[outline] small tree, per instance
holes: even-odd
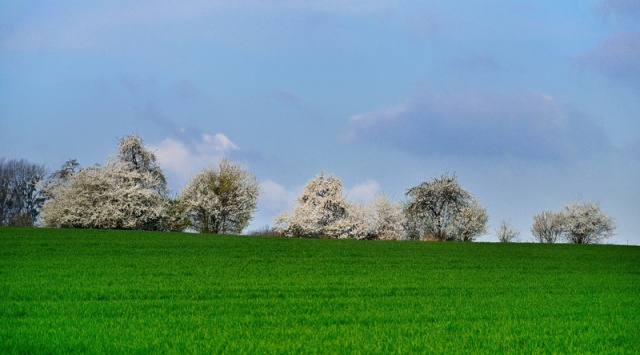
[[[350,206],[349,202],[343,197],[343,186],[341,180],[323,172],[319,174],[316,178],[312,179],[304,186],[302,194],[297,199],[297,203],[290,213],[286,211],[275,218],[276,230],[286,236],[291,237],[332,237],[337,238],[336,232],[337,228],[334,224],[346,217]],[[344,229],[343,225],[340,229]]]
[[[565,238],[569,243],[580,244],[588,244],[599,243],[608,238],[613,236],[616,228],[614,219],[601,211],[599,204],[596,202],[585,202],[577,201],[564,206],[565,224],[566,231]]]
[[[407,191],[406,195],[408,199],[405,208],[407,223],[412,238],[443,241],[471,241],[478,236],[486,233],[488,217],[486,211],[472,195],[460,186],[455,175],[442,174],[442,176],[423,182]]]
[[[406,221],[403,211],[403,207],[401,203],[393,203],[384,195],[379,195],[374,201],[371,207],[373,211],[373,224],[372,229],[373,239],[386,240],[399,240],[404,239],[406,234],[404,226]]]
[[[186,211],[190,219],[192,227],[202,233],[226,234],[224,233],[238,234],[247,227],[255,211],[259,194],[259,182],[255,175],[245,170],[241,164],[234,164],[224,157],[217,166],[203,171],[193,176],[180,193],[179,200],[186,205]]]
[[[512,242],[516,241],[520,234],[519,230],[514,227],[510,222],[503,220],[499,227],[496,231],[496,235],[499,241],[505,243]]]
[[[565,216],[562,212],[544,211],[542,213],[534,216],[534,220],[531,231],[536,241],[543,243],[556,243],[563,235],[565,228]]]

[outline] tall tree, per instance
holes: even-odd
[[[257,209],[257,201],[259,194],[259,183],[257,178],[254,174],[249,172],[240,164],[235,164],[224,157],[217,166],[207,169],[193,176],[181,192],[178,198],[186,207],[186,212],[190,218],[191,226],[200,232],[207,233],[223,234],[228,233],[237,234],[247,227],[254,213]]]
[[[455,175],[444,174],[438,177],[425,181],[410,189],[405,194],[408,200],[405,206],[405,211],[410,231],[410,236],[415,239],[446,241],[472,241],[478,236],[486,233],[488,216],[485,209],[480,204],[470,193],[461,187]]]

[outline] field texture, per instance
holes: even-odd
[[[372,242],[348,240],[286,239],[165,233],[1,228],[0,233],[0,353],[301,353],[581,353],[640,353],[640,247],[520,244],[399,242]]]

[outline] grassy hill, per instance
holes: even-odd
[[[567,245],[399,242],[293,239],[142,232],[0,228],[0,353],[129,353],[134,352],[225,353],[405,353],[409,352],[486,353],[640,353],[640,247],[604,245]]]

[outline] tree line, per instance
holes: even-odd
[[[44,166],[23,160],[0,160],[0,226],[42,226],[46,227],[180,231],[191,230],[203,233],[240,234],[249,224],[256,210],[260,189],[256,175],[226,158],[194,175],[177,195],[173,196],[167,186],[166,178],[153,152],[146,148],[142,139],[135,134],[118,139],[118,150],[102,165],[82,167],[73,159],[51,174],[47,174]],[[383,194],[367,205],[349,201],[344,195],[341,179],[323,172],[308,182],[290,210],[275,217],[273,228],[268,228],[261,233],[287,237],[344,238],[379,240],[473,241],[489,231],[487,210],[471,193],[461,187],[455,174],[445,174],[422,182],[406,191],[404,202],[393,202]],[[576,201],[563,207],[561,212],[546,211],[534,216],[531,232],[537,242],[599,243],[612,236],[615,230],[614,219],[601,211],[597,202]],[[494,232],[502,243],[516,241],[520,232],[505,220]]]

